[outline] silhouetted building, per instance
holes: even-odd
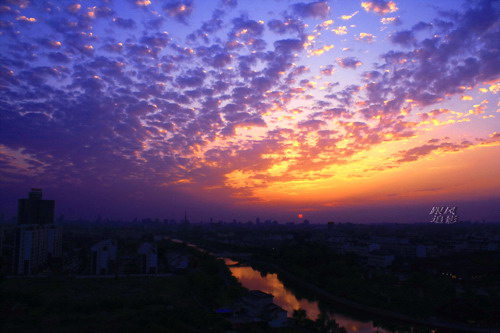
[[[0,225],[0,275],[8,275],[12,274],[13,263],[14,257],[14,247],[16,231],[15,227]]]
[[[111,240],[106,240],[100,242],[96,244],[91,247],[91,274],[96,275],[105,275],[113,273],[117,257],[117,246],[115,241]]]
[[[391,265],[395,258],[394,255],[391,254],[387,252],[381,250],[377,250],[371,252],[367,254],[367,263],[369,266],[380,267],[387,267]]]
[[[140,246],[138,251],[141,258],[141,273],[146,274],[154,274],[158,273],[158,257],[156,245],[146,242]]]
[[[181,253],[173,252],[172,252],[167,255],[167,260],[169,268],[172,272],[176,272],[176,273],[184,271],[188,269],[189,265],[189,258],[185,255]]]
[[[273,295],[271,294],[265,293],[259,290],[253,290],[243,297],[241,301],[243,308],[248,315],[256,317],[260,315],[265,312],[266,307],[273,303]]]
[[[18,212],[18,223],[16,231],[13,274],[34,274],[49,269],[54,259],[62,257],[62,232],[60,228],[54,225],[54,200],[42,200],[42,189],[32,189],[27,199],[19,199]]]
[[[18,225],[25,224],[36,224],[40,225],[47,224],[52,224],[54,221],[54,210],[55,204],[54,200],[42,200],[42,189],[32,189],[27,199],[19,199],[18,206]]]
[[[287,313],[285,310],[273,303],[273,294],[268,294],[258,290],[249,291],[241,300],[239,312],[249,317],[250,321],[255,322],[267,322],[270,327],[282,327],[286,326],[287,320]]]

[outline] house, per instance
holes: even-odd
[[[181,272],[186,270],[189,266],[189,259],[187,256],[180,253],[172,252],[167,255],[168,266],[172,272]]]
[[[91,274],[98,275],[105,275],[113,273],[113,269],[117,258],[117,245],[115,241],[111,240],[107,240],[99,242],[91,247]]]
[[[255,323],[260,322],[266,323],[272,327],[284,327],[287,323],[287,311],[273,303],[273,294],[268,294],[258,290],[252,290],[242,298],[239,304],[239,318],[241,319],[246,318],[247,321]]]
[[[277,305],[273,303],[271,303],[271,304],[267,306],[265,310],[265,314],[263,318],[267,321],[270,327],[285,327],[287,324],[287,311]]]
[[[139,247],[138,252],[140,256],[141,270],[141,274],[154,274],[158,273],[158,255],[156,245],[151,243],[145,242]]]
[[[268,305],[272,304],[273,298],[273,294],[268,294],[258,290],[252,290],[246,295],[241,299],[241,302],[243,310],[247,315],[254,317],[259,317],[263,314],[265,310]]]

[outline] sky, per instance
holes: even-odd
[[[56,200],[56,213],[69,218],[92,218],[131,219],[135,217],[183,218],[185,211],[191,221],[215,219],[302,221],[401,222],[430,222],[429,211],[435,206],[457,206],[461,220],[500,220],[500,103],[500,1],[354,0],[309,1],[275,0],[166,0],[50,1],[4,0],[0,2],[0,211],[6,218],[16,214],[17,198],[26,197],[31,188],[43,188],[44,198]]]

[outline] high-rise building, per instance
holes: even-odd
[[[42,189],[32,189],[27,199],[19,199],[18,212],[18,224],[16,228],[16,232],[13,273],[26,275],[37,273],[49,268],[56,258],[62,257],[62,233],[60,228],[54,224],[54,200],[42,200]]]
[[[36,224],[41,225],[54,223],[54,210],[55,204],[54,200],[42,200],[42,190],[33,188],[29,194],[28,198],[19,199],[18,208],[18,225],[25,224]]]

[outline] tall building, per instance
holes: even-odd
[[[37,225],[54,224],[54,210],[55,204],[54,200],[42,200],[42,190],[33,188],[29,193],[28,198],[19,199],[18,208],[18,225],[25,224],[39,224]]]
[[[34,274],[49,269],[56,259],[62,257],[62,230],[54,224],[54,209],[55,205],[54,200],[42,200],[42,189],[32,189],[27,199],[19,199],[18,210],[18,220],[16,232],[13,273],[25,275]]]

